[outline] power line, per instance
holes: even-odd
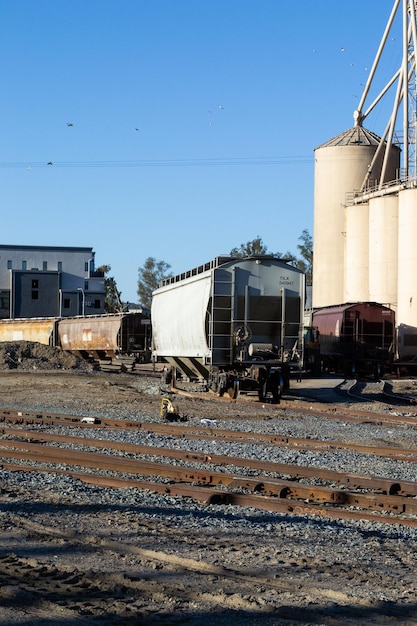
[[[143,160],[98,161],[58,161],[36,162],[29,161],[21,162],[0,162],[0,168],[23,168],[27,169],[48,167],[69,168],[123,168],[134,167],[138,168],[143,167],[197,167],[220,166],[249,166],[287,165],[310,164],[314,162],[313,156],[304,156],[250,157],[211,158],[199,159],[165,159]]]

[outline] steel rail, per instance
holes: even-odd
[[[372,493],[358,493],[331,487],[304,485],[287,480],[274,478],[238,476],[226,473],[213,472],[187,467],[180,467],[159,462],[136,460],[95,452],[88,452],[25,442],[5,441],[1,445],[3,458],[17,459],[39,463],[54,463],[71,467],[80,467],[135,475],[164,477],[177,483],[191,483],[210,486],[226,486],[230,489],[242,489],[282,499],[311,504],[318,503],[348,507],[358,507],[364,510],[389,511],[396,514],[409,515],[417,515],[417,499],[395,495]]]
[[[4,445],[13,440],[23,440],[32,443],[43,443],[47,442],[76,445],[101,449],[114,450],[128,454],[158,456],[189,462],[207,463],[219,466],[232,466],[250,468],[266,474],[279,474],[296,478],[311,478],[344,485],[353,489],[367,489],[390,495],[417,496],[417,482],[402,480],[395,480],[388,478],[374,477],[351,473],[343,473],[338,471],[314,467],[301,466],[293,464],[259,461],[254,459],[212,454],[208,455],[200,452],[111,441],[102,439],[78,437],[41,432],[27,431],[16,429],[2,428],[0,432],[8,437]]]
[[[410,394],[400,394],[393,391],[392,385],[390,385],[388,381],[366,381],[366,382],[357,380],[354,385],[347,390],[346,394],[350,397],[362,402],[372,403],[393,406],[406,406],[408,407],[417,405],[417,397]],[[372,393],[368,393],[370,389]]]
[[[311,402],[302,402],[282,401],[280,405],[267,405],[270,410],[286,414],[287,410],[299,412],[304,415],[315,416],[322,418],[329,418],[345,422],[358,423],[372,423],[389,426],[403,424],[417,426],[417,409],[407,415],[389,415],[372,411],[359,410],[348,405],[344,409],[343,406],[333,407],[326,404],[314,403],[314,409]],[[23,409],[0,408],[0,422],[8,418],[23,418],[38,417],[42,419],[60,419],[68,421],[80,421],[81,416],[70,416],[49,411],[30,411]],[[176,390],[172,395],[181,395],[190,399],[203,399],[208,403],[217,402],[255,404],[246,400],[233,400],[216,397],[213,393],[209,398],[207,395]],[[109,423],[112,421],[120,423],[120,420],[110,418],[96,417],[97,421]],[[254,416],[239,415],[239,418],[249,422]],[[228,421],[237,417],[224,415],[221,420]],[[258,414],[254,419],[259,419]]]
[[[414,409],[413,415],[401,416],[387,415],[373,411],[352,408],[348,403],[345,409],[340,405],[336,408],[329,404],[317,402],[313,399],[303,401],[293,398],[287,397],[281,399],[280,404],[268,404],[268,409],[274,409],[278,411],[290,409],[302,412],[303,414],[316,415],[322,417],[329,417],[351,422],[362,422],[364,419],[378,424],[397,424],[401,423],[417,425],[417,411]],[[197,398],[205,400],[218,401],[240,404],[253,404],[259,400],[256,399],[239,398],[232,400],[229,398],[219,397],[212,393],[208,398],[206,393],[191,392],[175,387],[170,390],[170,394],[190,398]],[[382,401],[374,400],[370,399],[365,400],[369,403],[382,404]],[[404,398],[404,404],[409,408],[410,403],[406,395]],[[356,397],[349,392],[345,392],[346,398]],[[390,398],[394,397],[401,398],[400,394],[395,394]],[[359,399],[364,402],[364,397]],[[231,418],[225,417],[226,420]]]
[[[21,415],[2,415],[0,422],[31,425],[47,425],[52,426],[63,425],[94,429],[106,427],[120,430],[124,429],[128,430],[134,429],[138,431],[168,435],[189,439],[204,439],[208,440],[219,439],[223,441],[239,443],[243,441],[292,448],[308,450],[349,450],[363,454],[370,454],[412,462],[417,462],[417,448],[403,448],[375,446],[328,440],[318,440],[307,438],[297,438],[285,436],[221,429],[216,426],[210,427],[200,425],[192,426],[185,426],[181,424],[165,424],[150,422],[134,422],[126,420],[107,418],[97,419],[95,423],[81,423],[80,417],[70,416],[59,416],[55,418],[49,414],[33,416],[17,412]]]
[[[409,518],[391,513],[384,513],[380,511],[376,513],[362,511],[308,502],[296,502],[263,495],[242,494],[184,484],[167,484],[108,476],[99,476],[94,474],[65,470],[61,468],[54,469],[48,468],[41,469],[32,465],[24,465],[9,463],[1,463],[0,469],[11,471],[38,472],[68,475],[85,483],[108,488],[131,488],[150,491],[161,494],[177,497],[188,498],[206,505],[228,505],[254,508],[260,510],[298,516],[318,517],[323,519],[344,520],[366,521],[417,528],[417,518]]]

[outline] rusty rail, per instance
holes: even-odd
[[[104,427],[119,430],[135,430],[174,436],[189,439],[209,440],[218,439],[225,441],[238,443],[243,441],[266,445],[272,445],[307,450],[350,450],[358,453],[376,455],[411,462],[417,462],[417,448],[397,448],[393,446],[376,446],[346,443],[338,441],[310,439],[250,432],[204,427],[200,424],[193,426],[185,426],[179,423],[171,424],[148,422],[138,422],[127,420],[108,418],[95,419],[95,423],[82,423],[79,416],[31,413],[15,412],[7,411],[0,415],[0,422],[22,425],[30,425],[55,426],[62,425],[83,428],[95,429]]]
[[[0,432],[13,440],[22,440],[34,443],[65,443],[101,449],[110,449],[129,454],[166,457],[187,462],[195,462],[206,463],[221,466],[233,466],[250,468],[265,473],[286,475],[295,478],[312,478],[343,485],[355,489],[372,489],[384,494],[392,495],[417,496],[417,483],[410,481],[400,481],[387,478],[372,477],[351,473],[344,473],[333,470],[283,463],[259,461],[255,459],[232,457],[225,455],[206,454],[198,452],[161,447],[133,444],[97,439],[84,438],[42,432],[24,431],[17,429],[2,428]],[[7,439],[4,444],[7,445],[11,439]]]
[[[66,472],[89,482],[104,484],[111,486],[137,487],[175,495],[187,496],[209,504],[238,504],[242,506],[253,506],[264,510],[303,514],[321,515],[328,517],[385,520],[388,512],[389,521],[417,527],[417,518],[406,517],[417,514],[417,499],[400,495],[389,495],[382,493],[362,493],[322,486],[302,485],[293,481],[274,478],[237,476],[233,474],[215,472],[187,467],[183,468],[163,463],[130,459],[94,452],[88,452],[23,441],[7,441],[1,443],[3,458],[37,463],[36,467],[3,462],[4,469],[45,471],[40,464],[58,464],[58,472],[63,472],[62,466],[66,465]],[[82,474],[78,471],[79,467],[122,474],[125,478]],[[138,475],[163,477],[176,484],[136,480]],[[412,493],[416,493],[417,485],[410,483]],[[370,519],[370,511],[381,512]],[[79,438],[79,445],[85,445],[85,439]],[[48,472],[55,471],[47,467]]]

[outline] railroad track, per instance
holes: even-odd
[[[299,438],[268,433],[257,433],[219,428],[216,424],[206,425],[205,421],[191,425],[186,425],[182,423],[169,423],[123,420],[125,419],[85,417],[57,413],[0,409],[0,424],[13,424],[21,426],[45,427],[74,426],[84,429],[98,429],[103,428],[117,430],[133,430],[166,435],[182,438],[206,440],[218,440],[232,442],[255,442],[262,445],[278,445],[300,449],[321,450],[349,449],[358,452],[365,452],[406,460],[408,456],[414,456],[414,450],[402,448],[396,451],[392,446],[387,447],[345,443],[326,440],[314,440],[310,438]],[[323,414],[327,417],[344,421],[351,421],[381,424],[403,423],[417,425],[417,416],[395,416],[391,417],[367,412],[361,412],[348,414],[332,412]],[[322,413],[312,410],[310,414],[324,417]]]
[[[398,481],[286,464],[268,463],[234,457],[206,455],[196,452],[112,442],[95,438],[85,438],[84,433],[70,436],[44,432],[45,420],[38,416],[39,424],[32,422],[32,430],[2,427],[0,445],[3,461],[1,467],[6,470],[66,473],[87,483],[108,487],[145,489],[174,496],[191,498],[209,505],[237,505],[290,514],[309,515],[337,519],[364,519],[417,527],[417,482]],[[308,449],[352,449],[363,454],[379,454],[415,463],[417,459],[417,449],[391,448],[386,449],[335,442],[327,442],[218,430],[215,434],[229,440],[237,436],[256,441],[258,445],[273,444]],[[158,426],[179,437],[202,438],[207,434],[195,428],[160,424],[136,424],[136,428],[144,428],[158,432]],[[103,425],[84,424],[83,428],[97,428]],[[79,418],[74,417],[71,423],[80,426]],[[237,469],[245,467],[246,474],[239,474]],[[151,455],[158,460],[145,459]]]
[[[417,404],[417,399],[415,394],[407,394],[395,392],[392,382],[382,380],[376,381],[358,381],[354,382],[350,388],[345,392],[348,397],[360,402],[375,403],[391,406],[410,407],[415,407]]]
[[[281,399],[280,404],[276,405],[277,410],[289,409],[311,415],[325,416],[346,421],[358,422],[365,421],[381,424],[398,423],[412,424],[417,425],[417,396],[412,394],[399,394],[393,390],[392,384],[385,381],[352,381],[352,384],[345,389],[338,389],[337,394],[341,399],[335,406],[331,403],[318,402],[314,399],[302,399],[296,396],[288,396]],[[213,401],[230,403],[230,397],[219,397],[214,394],[191,392],[186,389],[177,387],[170,390],[173,396],[204,399]],[[258,398],[249,395],[232,400],[237,404],[250,404],[258,402]],[[407,414],[389,414],[384,411],[384,406],[388,411],[394,407],[403,407],[407,409]],[[351,407],[352,402],[365,405],[375,405],[375,409],[360,409]],[[275,405],[267,405],[270,408]]]

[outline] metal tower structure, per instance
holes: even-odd
[[[401,143],[403,149],[401,169],[398,175],[399,181],[411,186],[417,186],[417,158],[416,154],[417,136],[417,109],[416,64],[417,36],[416,18],[417,8],[417,0],[395,0],[391,13],[379,46],[358,106],[353,115],[356,126],[362,126],[365,119],[388,92],[395,92],[391,113],[379,146],[369,167],[362,184],[361,191],[365,190],[375,162],[384,154],[382,170],[379,185],[379,189],[391,181],[387,180],[387,168],[390,156],[390,151],[394,143]],[[369,106],[365,107],[385,46],[393,28],[394,20],[402,17],[402,58],[400,66]],[[401,140],[396,140],[397,136],[401,136]]]

